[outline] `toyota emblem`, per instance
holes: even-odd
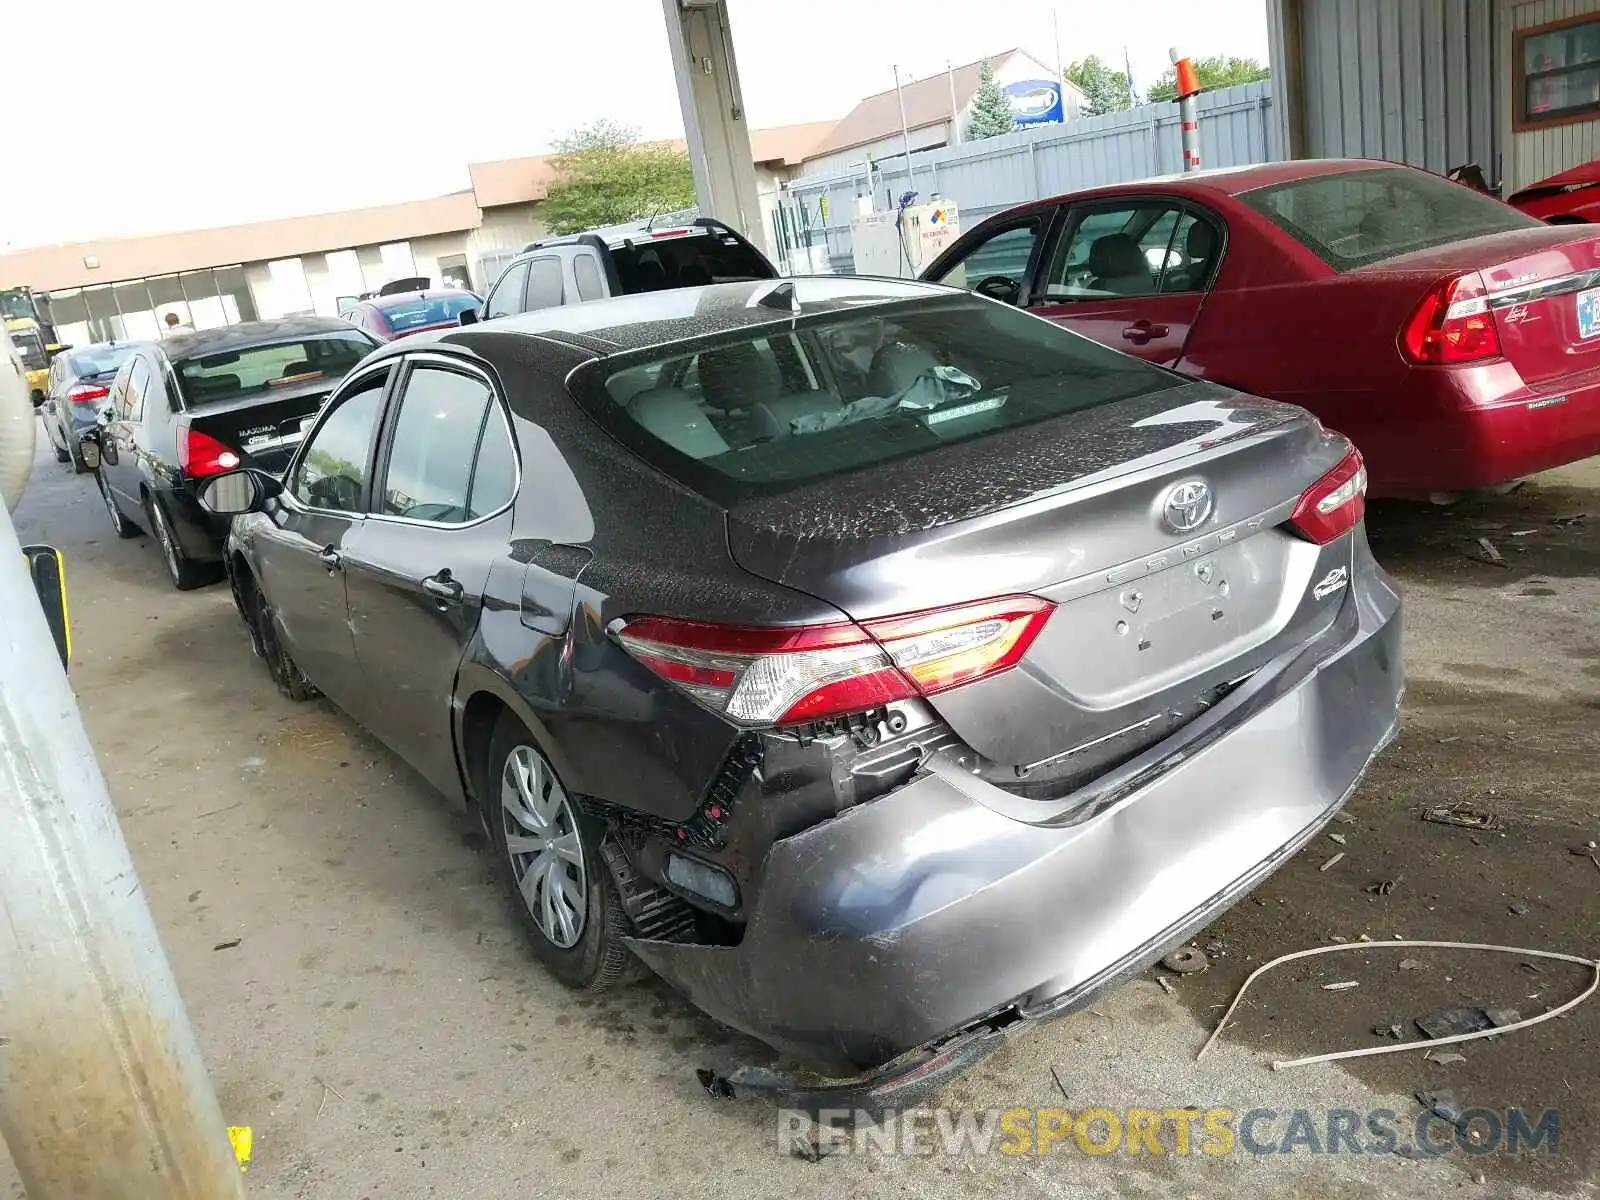
[[[1198,480],[1189,480],[1177,484],[1166,494],[1162,509],[1162,520],[1172,532],[1181,534],[1190,532],[1200,527],[1212,515],[1213,501],[1211,491],[1206,484]]]

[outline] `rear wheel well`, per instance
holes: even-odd
[[[479,691],[469,698],[463,712],[461,755],[463,762],[467,794],[487,819],[489,752],[495,731],[502,718],[512,711],[506,703],[491,692]]]
[[[1560,214],[1546,219],[1546,223],[1553,225],[1574,225],[1591,223],[1581,217],[1568,214]]]

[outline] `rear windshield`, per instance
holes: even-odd
[[[115,373],[125,361],[134,354],[136,348],[133,344],[113,345],[88,347],[70,352],[67,365],[75,378],[84,378]]]
[[[723,233],[698,233],[674,237],[667,237],[615,248],[612,252],[622,292],[627,294],[742,280],[774,278],[774,270],[755,250],[738,238]]]
[[[475,295],[463,291],[457,295],[412,298],[398,304],[380,306],[380,312],[393,331],[398,334],[432,325],[453,324],[464,309],[480,307],[481,302]]]
[[[319,379],[336,382],[373,348],[371,341],[358,336],[336,335],[242,348],[183,360],[174,364],[187,407],[227,401]]]
[[[1323,175],[1241,193],[1238,199],[1258,211],[1337,270],[1348,270],[1399,255],[1473,237],[1540,226],[1540,222],[1484,194],[1418,170],[1396,167]]]
[[[661,347],[604,361],[604,387],[580,390],[579,400],[621,441],[647,461],[721,505],[786,489],[1178,385],[1183,378],[1004,305],[959,295],[808,317],[687,352],[681,347]]]

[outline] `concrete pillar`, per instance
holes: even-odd
[[[769,249],[759,206],[748,126],[739,82],[726,0],[662,0],[700,211],[728,223],[760,248]]]

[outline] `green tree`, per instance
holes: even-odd
[[[1271,70],[1254,59],[1234,56],[1206,56],[1193,60],[1202,87],[1208,91],[1268,79]],[[1176,68],[1169,68],[1148,90],[1149,102],[1177,100]]]
[[[1090,55],[1080,61],[1069,63],[1063,72],[1068,81],[1076,85],[1085,97],[1083,116],[1094,116],[1127,109],[1133,107],[1133,99],[1126,74],[1112,67],[1096,55]]]
[[[980,82],[972,98],[965,136],[967,141],[976,141],[1013,132],[1016,127],[1015,115],[1008,99],[996,81],[992,67],[986,60],[980,68]]]
[[[663,143],[640,143],[637,129],[602,120],[578,129],[556,141],[555,176],[543,206],[543,217],[552,233],[567,233],[648,217],[658,212],[680,210],[694,205],[696,197],[689,155],[683,148]]]

